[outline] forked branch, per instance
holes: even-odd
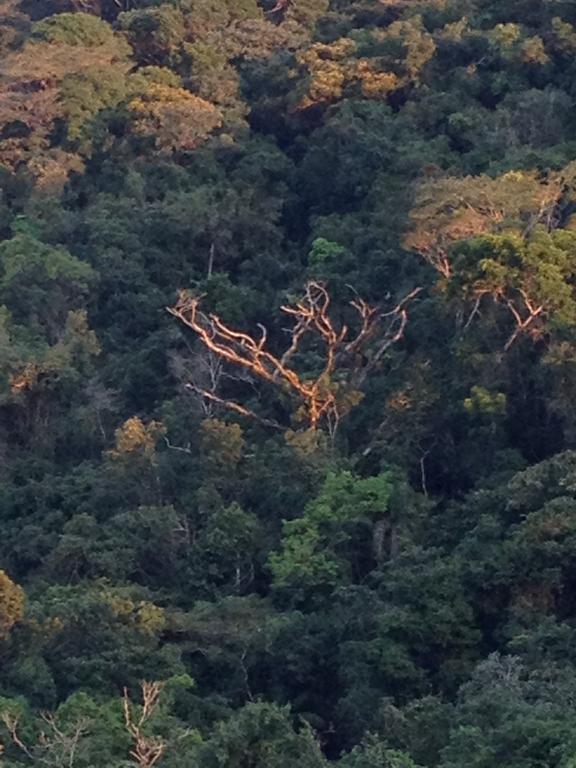
[[[77,752],[80,743],[87,733],[89,724],[88,720],[81,718],[67,729],[62,728],[59,724],[55,715],[49,712],[41,712],[40,717],[46,727],[40,730],[35,743],[28,745],[20,735],[20,724],[18,715],[8,712],[3,712],[0,718],[7,730],[14,745],[32,762],[47,765],[58,765],[64,768],[74,768]]]
[[[126,687],[124,690],[123,703],[125,726],[132,739],[133,745],[130,755],[138,768],[152,768],[164,754],[166,747],[166,742],[162,739],[145,734],[144,727],[156,710],[164,684],[157,682],[141,682],[142,703],[139,716],[135,718],[132,705]]]
[[[322,420],[334,427],[351,406],[350,394],[358,388],[392,345],[402,338],[408,318],[407,306],[420,292],[420,288],[414,289],[395,306],[387,311],[378,306],[372,306],[359,297],[349,303],[359,317],[358,329],[353,334],[347,325],[337,326],[330,314],[331,298],[324,283],[314,281],[307,284],[303,297],[294,304],[288,304],[281,307],[282,312],[294,321],[289,331],[290,343],[284,354],[276,355],[270,351],[267,344],[267,330],[259,325],[259,336],[253,335],[228,327],[216,314],[204,312],[201,308],[202,297],[181,293],[177,305],[167,310],[180,320],[196,334],[205,347],[220,358],[242,368],[260,379],[279,387],[303,404],[309,428],[316,429]],[[322,348],[322,365],[320,371],[311,377],[297,371],[294,362],[307,338]],[[201,394],[211,400],[221,402],[241,414],[254,416],[252,412],[240,405],[223,400],[214,391],[200,390]]]

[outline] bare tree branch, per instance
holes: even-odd
[[[142,703],[140,715],[135,721],[133,714],[132,707],[126,687],[124,690],[123,703],[125,726],[133,741],[133,748],[129,754],[139,768],[152,768],[162,757],[166,748],[166,742],[162,739],[146,735],[142,729],[156,711],[163,688],[163,684],[158,682],[151,682],[143,681],[141,685]]]
[[[393,308],[385,312],[358,297],[349,304],[359,314],[360,324],[358,331],[352,337],[347,324],[337,328],[329,313],[331,298],[324,283],[313,281],[306,286],[304,296],[294,304],[281,306],[282,312],[293,319],[294,325],[289,331],[291,338],[290,344],[282,355],[274,355],[267,347],[267,331],[261,324],[259,338],[227,326],[216,314],[203,312],[200,307],[203,298],[181,293],[177,305],[167,310],[193,331],[208,350],[218,358],[240,367],[257,378],[276,385],[303,403],[309,428],[314,429],[324,421],[331,431],[335,429],[340,419],[351,407],[350,398],[344,396],[363,383],[368,374],[374,369],[388,349],[402,338],[408,318],[407,305],[421,292],[420,288],[414,289]],[[298,372],[291,363],[300,350],[307,335],[323,345],[324,361],[322,369],[312,379]],[[189,389],[240,414],[258,418],[253,412],[243,406],[221,398],[212,390],[189,383]],[[350,361],[361,352],[368,352],[368,347],[375,340],[377,345],[363,366]],[[345,387],[334,386],[333,376],[337,371],[341,376]],[[277,427],[276,422],[259,419],[265,423]]]

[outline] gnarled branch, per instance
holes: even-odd
[[[301,401],[304,406],[309,427],[315,429],[323,420],[334,429],[342,415],[351,407],[350,393],[361,385],[389,348],[403,337],[408,318],[407,309],[409,302],[419,294],[421,289],[417,287],[391,309],[383,312],[379,306],[372,306],[358,296],[350,303],[360,318],[359,328],[353,336],[346,324],[337,327],[330,314],[331,299],[325,284],[316,280],[307,284],[303,297],[295,303],[281,306],[282,312],[293,320],[294,324],[290,331],[290,344],[282,355],[271,353],[267,345],[267,330],[259,324],[260,333],[258,337],[229,327],[216,314],[204,312],[201,308],[202,297],[181,293],[177,305],[167,310],[194,332],[207,349],[218,357],[244,369],[254,376],[277,386]],[[322,345],[324,352],[323,367],[312,379],[296,370],[293,361],[308,336]],[[220,402],[238,413],[251,416],[256,415],[243,406],[221,399],[215,392],[188,385],[192,390],[215,402]],[[362,366],[356,360],[360,353],[367,355]],[[333,378],[336,373],[344,386],[335,386]],[[262,420],[270,425],[277,426],[276,422]]]
[[[124,690],[123,703],[125,726],[133,741],[133,746],[130,755],[139,768],[152,768],[158,762],[165,752],[166,744],[164,740],[146,735],[143,730],[144,726],[156,710],[163,687],[162,683],[145,681],[141,683],[142,703],[140,715],[136,720],[133,715],[132,707],[126,687]]]

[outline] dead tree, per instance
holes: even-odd
[[[507,352],[521,334],[526,334],[535,341],[543,334],[543,328],[538,324],[541,318],[546,315],[546,309],[544,305],[531,298],[525,290],[519,289],[517,292],[519,300],[515,302],[511,297],[505,297],[504,301],[505,305],[515,321],[515,327],[505,345],[504,350]]]
[[[152,768],[162,757],[166,749],[166,743],[163,739],[147,735],[144,731],[145,726],[152,716],[157,708],[163,687],[161,682],[141,682],[142,704],[140,714],[137,718],[134,717],[133,708],[126,687],[124,691],[123,704],[125,726],[132,739],[133,746],[130,755],[136,765],[140,768]]]
[[[74,723],[68,730],[64,730],[59,724],[54,714],[49,712],[39,713],[46,727],[41,729],[35,744],[26,744],[20,734],[20,724],[18,715],[8,712],[3,712],[0,718],[7,730],[14,745],[33,762],[48,766],[59,766],[71,768],[75,765],[78,748],[83,738],[87,735],[89,728],[89,720],[82,718]]]
[[[267,344],[268,336],[266,328],[259,324],[259,337],[229,327],[216,314],[204,312],[201,308],[202,297],[181,293],[177,305],[167,310],[194,332],[207,349],[219,358],[243,369],[257,378],[277,386],[300,402],[303,407],[304,418],[309,428],[315,429],[322,423],[326,424],[331,434],[335,432],[340,419],[352,406],[360,388],[369,374],[379,363],[387,350],[402,338],[408,319],[407,309],[409,302],[417,296],[421,289],[414,289],[392,308],[386,311],[357,297],[349,303],[358,315],[359,327],[353,334],[347,325],[337,326],[329,314],[331,299],[324,283],[313,281],[306,286],[304,296],[293,305],[283,305],[280,310],[294,322],[289,331],[291,341],[285,352],[279,356],[271,352]],[[295,369],[295,360],[305,341],[310,339],[323,347],[323,366],[316,375],[309,377]],[[253,412],[239,404],[219,397],[215,392],[189,385],[194,391],[243,415],[256,416]]]
[[[65,729],[54,714],[49,712],[39,713],[44,725],[41,729],[34,743],[29,743],[21,736],[19,715],[5,710],[0,715],[0,721],[4,724],[12,742],[30,761],[47,767],[74,768],[79,748],[84,738],[89,733],[91,722],[82,717]],[[125,726],[132,740],[131,759],[138,768],[153,768],[163,756],[168,745],[166,741],[160,737],[150,736],[145,732],[146,725],[156,711],[163,688],[163,684],[159,682],[141,682],[142,703],[136,716],[126,688],[124,689],[123,706]],[[174,740],[179,741],[189,735],[190,731],[185,731]],[[4,746],[0,745],[0,756]]]
[[[548,316],[548,310],[545,303],[530,295],[527,290],[520,287],[513,289],[509,287],[500,286],[487,289],[480,285],[473,292],[475,302],[463,329],[467,330],[475,316],[480,314],[481,302],[486,298],[492,299],[494,303],[501,305],[509,312],[513,321],[513,328],[503,348],[506,353],[522,334],[535,341],[539,340],[545,332],[545,322]]]

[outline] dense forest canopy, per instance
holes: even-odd
[[[575,768],[576,752],[576,3],[566,0],[0,0],[0,764],[8,768],[153,768]]]

